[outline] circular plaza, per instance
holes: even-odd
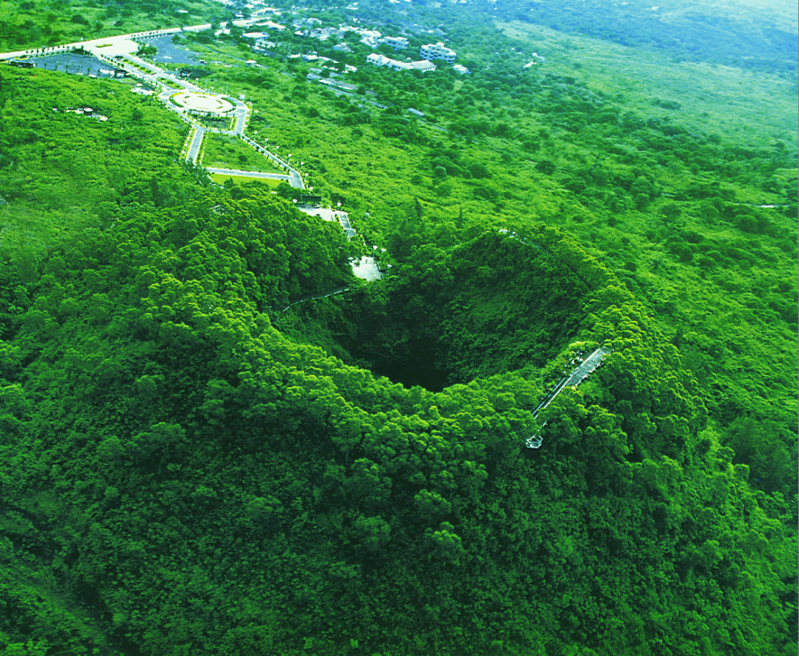
[[[169,102],[181,109],[191,112],[197,112],[213,114],[224,116],[229,114],[234,108],[233,104],[222,96],[214,94],[184,91],[173,94],[169,97]]]

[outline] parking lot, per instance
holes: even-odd
[[[86,76],[93,75],[99,78],[104,77],[114,77],[114,72],[109,64],[103,62],[92,56],[73,54],[75,53],[60,53],[32,58],[35,62],[35,66],[42,69]]]
[[[149,39],[145,39],[144,42],[153,46],[157,49],[157,53],[153,58],[155,62],[176,65],[193,65],[199,63],[199,58],[192,52],[172,42],[173,35],[167,35]]]

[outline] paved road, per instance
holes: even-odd
[[[192,164],[196,165],[205,133],[206,131],[203,127],[195,126],[191,142],[186,155],[186,160]]]
[[[210,23],[200,25],[149,31],[82,41],[55,47],[32,49],[0,54],[0,60],[47,55],[81,48],[93,54],[102,61],[125,70],[131,76],[159,89],[159,98],[169,109],[185,116],[187,111],[169,101],[170,96],[179,90],[223,96],[209,91],[165,71],[160,67],[137,56],[138,45],[133,40],[177,34],[184,30],[196,32],[211,29]],[[186,160],[196,165],[203,136],[207,132],[219,132],[239,136],[249,145],[286,171],[285,175],[218,169],[213,171],[235,175],[286,180],[293,188],[305,189],[301,174],[286,162],[245,136],[250,109],[243,101],[228,98],[234,105],[233,115],[234,123],[233,129],[225,131],[197,126],[186,156]],[[257,22],[263,18],[232,21],[233,26],[246,27]],[[228,24],[222,23],[223,28]]]
[[[34,48],[14,52],[0,53],[0,60],[17,58],[60,51],[64,51],[82,48],[95,54],[113,57],[119,54],[136,52],[138,47],[133,40],[173,34],[178,34],[184,31],[198,32],[212,29],[212,24],[207,24],[170,28],[138,32],[121,35],[104,37],[75,42],[52,47]],[[237,27],[248,27],[264,19],[262,17],[243,20],[234,20],[231,24]],[[225,28],[229,23],[222,23],[220,27]]]
[[[217,128],[197,128],[186,156],[187,160],[196,166],[202,139],[207,132],[219,133],[240,137],[243,141],[276,164],[288,172],[284,175],[225,169],[209,169],[210,172],[231,175],[245,175],[249,177],[284,180],[295,188],[304,189],[305,186],[300,173],[283,160],[255,142],[244,134],[248,123],[250,108],[240,100],[224,96],[230,102],[234,104],[233,114],[234,124],[232,130],[221,130]],[[124,59],[148,69],[146,73],[131,65],[125,67],[131,75],[143,80],[152,86],[161,85],[162,89],[158,98],[171,110],[184,115],[188,115],[185,109],[171,102],[170,97],[176,92],[182,90],[223,97],[223,94],[216,94],[166,72],[156,65],[132,55],[124,55]]]
[[[132,54],[122,55],[122,61],[126,61],[128,65],[126,68],[130,75],[144,81],[153,86],[162,85],[170,89],[172,93],[180,90],[184,90],[199,93],[210,93],[205,90],[185,79],[179,78],[173,74],[167,72],[156,65],[151,63]],[[147,72],[142,71],[135,66],[145,68]]]
[[[300,173],[296,169],[292,168],[288,162],[270,152],[265,148],[245,135],[240,134],[243,141],[260,153],[266,157],[276,165],[281,168],[287,171],[288,182],[292,187],[304,190],[305,186]]]
[[[243,136],[249,115],[249,109],[246,104],[240,101],[236,101],[236,107],[234,111],[235,122],[234,125],[233,132],[239,136]]]

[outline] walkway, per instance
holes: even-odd
[[[340,287],[335,289],[316,294],[305,296],[291,302],[284,308],[276,311],[280,312],[284,312],[294,306],[307,301],[321,299],[342,293],[349,290],[349,287]]]
[[[341,210],[337,209],[306,205],[301,205],[297,208],[307,214],[313,216],[317,216],[326,221],[338,221],[349,240],[352,239],[356,233],[352,227],[347,213]]]
[[[5,53],[0,53],[0,60],[41,57],[79,49],[85,50],[112,67],[124,69],[131,76],[159,90],[158,98],[166,108],[179,114],[191,127],[184,154],[186,161],[196,166],[201,154],[203,139],[208,132],[238,136],[249,146],[284,170],[286,174],[277,174],[230,169],[207,169],[211,173],[242,177],[285,180],[294,188],[305,189],[301,174],[288,163],[245,135],[250,109],[244,102],[215,93],[168,73],[159,67],[136,56],[139,47],[133,39],[211,29],[210,24],[150,31],[73,43],[61,46]],[[180,91],[198,93],[217,98],[233,105],[233,109],[216,115],[234,118],[232,129],[226,130],[206,127],[193,117],[189,110],[171,101],[172,96]],[[602,364],[603,358],[611,352],[607,348],[598,348],[578,364],[569,375],[562,378],[532,412],[535,419],[568,387],[575,388]],[[343,287],[297,299],[284,308],[282,313],[297,304],[342,293],[350,288]],[[345,212],[331,210],[333,219],[338,220],[349,237],[355,234]],[[541,447],[543,438],[539,432],[526,439],[526,448],[537,449]],[[510,232],[510,238],[518,239],[550,255],[541,246]],[[245,27],[262,19],[251,19],[247,21],[232,21],[235,26]],[[315,210],[304,209],[308,214],[316,214]],[[500,233],[508,234],[508,230],[501,228]]]
[[[197,165],[197,161],[206,130],[202,127],[198,125],[194,125],[191,133],[190,134],[190,142],[186,154],[186,161],[194,165]]]
[[[540,413],[547,408],[564,389],[568,387],[575,388],[602,364],[604,357],[610,353],[609,349],[600,347],[584,359],[578,358],[572,362],[578,364],[569,375],[562,378],[550,392],[546,395],[533,412],[533,418],[537,418]],[[543,440],[540,431],[526,440],[526,448],[537,449],[541,447]],[[546,421],[541,427],[546,426]]]

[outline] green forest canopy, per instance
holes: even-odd
[[[117,653],[503,653],[792,653],[796,650],[795,211],[795,146],[752,149],[668,120],[642,116],[575,79],[541,72],[523,78],[474,41],[467,46],[475,62],[492,61],[492,74],[389,77],[386,71],[359,72],[381,100],[428,110],[446,133],[390,110],[364,109],[303,82],[304,69],[264,59],[265,71],[226,74],[270,115],[268,129],[310,165],[315,186],[352,207],[359,231],[392,251],[395,274],[382,283],[358,286],[346,264],[356,250],[336,226],[307,217],[262,187],[220,189],[173,161],[183,141],[180,124],[118,83],[77,79],[40,71],[0,70],[0,213],[5,263],[0,272],[0,388],[3,592],[0,643],[11,653],[85,653],[91,646]],[[605,366],[548,408],[545,447],[531,454],[522,443],[538,427],[530,413],[577,348],[595,344],[613,348]],[[102,108],[112,130],[51,109],[82,101]],[[278,313],[291,299],[345,284],[352,292]],[[223,40],[214,46],[231,55],[240,46]],[[290,121],[298,101],[307,118]]]

